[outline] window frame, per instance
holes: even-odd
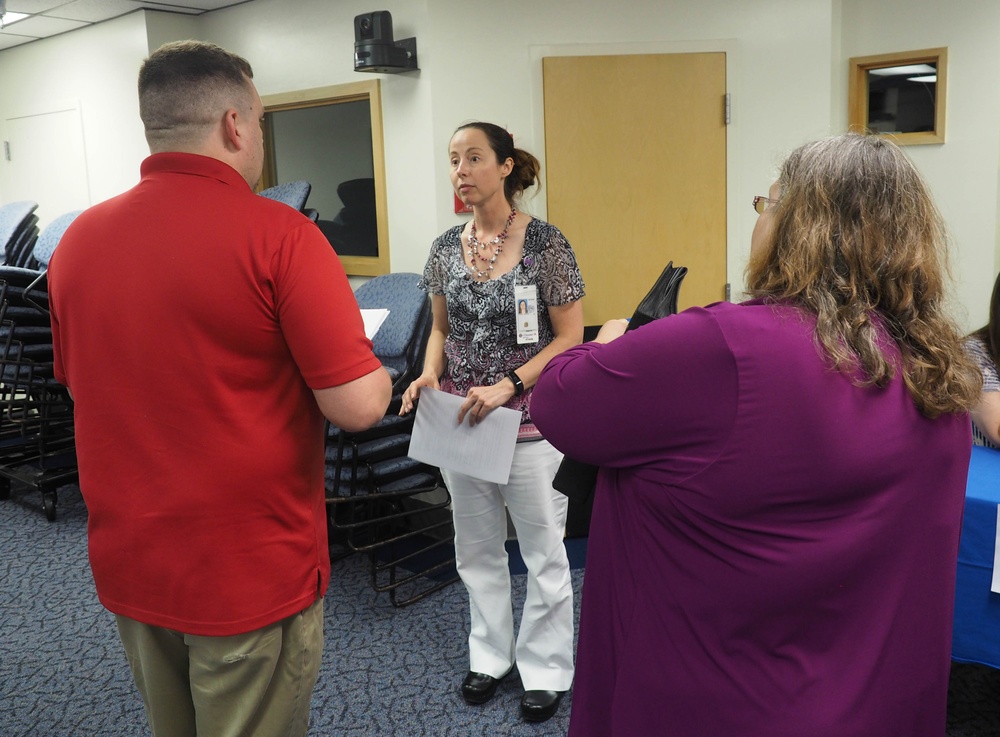
[[[380,81],[376,79],[261,96],[265,114],[264,137],[265,153],[261,189],[276,185],[277,159],[268,115],[278,112],[367,100],[369,105],[372,143],[372,166],[375,190],[376,220],[378,248],[378,256],[358,256],[338,255],[346,273],[350,276],[375,276],[390,273],[390,254],[384,160],[384,146],[380,89]]]
[[[947,47],[849,58],[849,130],[857,132],[868,132],[869,114],[869,92],[868,75],[871,70],[887,68],[909,64],[934,64],[936,68],[934,130],[929,132],[876,133],[888,137],[900,145],[943,144],[945,140],[947,75]]]

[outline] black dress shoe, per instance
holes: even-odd
[[[564,692],[540,690],[529,690],[524,693],[520,703],[521,714],[526,721],[535,722],[542,722],[551,718],[557,711]]]
[[[470,671],[464,680],[461,688],[463,697],[467,703],[477,705],[486,703],[492,698],[500,682],[510,673],[512,669],[499,677],[493,677],[486,674]]]

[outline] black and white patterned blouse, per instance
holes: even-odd
[[[565,237],[557,228],[542,220],[532,218],[526,226],[523,254],[520,262],[510,272],[484,282],[474,281],[464,260],[461,233],[464,226],[455,226],[434,240],[420,286],[433,295],[443,295],[446,299],[450,331],[444,346],[447,364],[441,382],[441,390],[464,397],[471,387],[495,384],[504,378],[507,372],[524,364],[553,340],[554,335],[547,308],[577,301],[584,296],[584,285],[575,256]],[[517,337],[514,287],[534,284],[537,288],[538,342],[518,345]],[[531,424],[529,407],[532,390],[528,389],[519,397],[513,397],[505,406],[522,411],[522,439]]]
[[[970,336],[965,341],[965,347],[968,352],[976,361],[983,376],[983,393],[1000,391],[1000,379],[996,365],[991,357],[987,346],[981,338],[974,336]],[[974,444],[991,448],[997,448],[980,430],[973,422],[973,436]]]

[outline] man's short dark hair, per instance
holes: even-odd
[[[252,105],[251,88],[247,80],[253,77],[252,67],[245,59],[214,44],[197,41],[180,41],[163,45],[145,60],[139,72],[138,83],[140,114],[150,146],[162,149],[171,145],[194,140],[218,120],[225,110],[234,107],[248,113]]]

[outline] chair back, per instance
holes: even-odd
[[[388,309],[389,313],[373,339],[373,351],[393,377],[394,385],[407,381],[422,370],[423,356],[432,321],[431,316],[430,298],[418,285],[421,278],[419,274],[402,272],[377,276],[360,286],[354,293],[361,309]]]
[[[72,222],[84,210],[74,210],[61,215],[49,223],[40,233],[34,245],[32,253],[41,270],[47,269],[50,259],[67,228]]]
[[[4,246],[23,228],[24,224],[38,207],[38,203],[31,201],[17,201],[0,206],[0,246]]]
[[[38,234],[37,222],[38,218],[34,213],[39,205],[33,201],[17,201],[0,206],[0,246],[3,250],[4,262],[18,267],[33,266],[31,251]]]
[[[311,185],[308,181],[302,180],[295,181],[279,184],[261,191],[260,195],[286,204],[299,211],[303,211],[307,200],[311,191]]]

